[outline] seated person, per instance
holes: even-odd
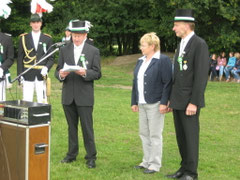
[[[217,68],[216,70],[217,64],[217,55],[216,54],[212,54],[212,56],[210,60],[210,80],[213,81],[215,77],[218,79]]]
[[[236,82],[240,83],[240,75],[239,77],[240,69],[240,53],[236,53],[235,58],[236,56],[237,60],[234,67],[231,72],[231,73],[236,81]]]
[[[217,65],[216,69],[219,70],[219,81],[223,80],[222,79],[223,72],[224,68],[226,65],[227,60],[225,55],[225,51],[224,53],[223,51],[217,59]]]
[[[230,52],[229,55],[229,59],[227,64],[225,68],[224,69],[225,76],[226,78],[226,82],[229,82],[230,80],[230,73],[233,68],[234,68],[236,61],[236,57],[235,57],[233,52]]]

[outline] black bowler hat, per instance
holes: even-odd
[[[30,18],[30,22],[42,22],[42,19],[39,14],[32,14]]]
[[[191,9],[177,9],[176,12],[176,16],[174,17],[174,21],[184,21],[191,22],[195,22],[194,13],[195,12]]]
[[[71,20],[69,24],[69,31],[73,32],[74,33],[88,33],[90,28],[92,27],[91,23],[88,21],[75,20]]]

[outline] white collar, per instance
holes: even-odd
[[[42,31],[36,32],[32,31],[32,36],[40,36],[41,32]]]
[[[181,40],[185,42],[185,46],[187,43],[194,34],[195,34],[193,30],[191,33],[190,33],[183,39]]]

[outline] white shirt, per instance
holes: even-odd
[[[40,37],[41,31],[37,32],[37,33],[32,31],[32,35],[35,49],[37,51],[39,41]]]
[[[81,44],[82,45],[76,46],[74,43],[74,55],[75,65],[77,65],[79,60],[82,53],[82,51],[85,41]]]
[[[142,104],[146,104],[146,102],[144,96],[144,82],[145,84],[144,80],[145,72],[146,71],[148,67],[151,62],[152,58],[156,58],[159,59],[160,57],[160,51],[159,51],[155,53],[150,60],[146,61],[146,56],[141,57],[139,60],[143,60],[143,62],[139,70],[137,77],[138,90],[139,98],[139,102],[137,103]]]
[[[180,45],[179,57],[182,55],[187,44],[193,35],[195,34],[193,30],[191,33],[187,35],[184,39],[181,40]]]

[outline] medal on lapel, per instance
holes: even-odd
[[[182,70],[182,63],[183,59],[181,55],[179,58],[178,56],[178,60],[177,60],[179,64],[180,70],[181,72]]]
[[[43,50],[45,54],[47,52],[46,43],[43,43]]]
[[[179,64],[180,70],[181,72],[183,69],[183,59],[185,52],[184,50],[180,56],[179,56],[177,60]]]
[[[2,55],[3,53],[3,46],[0,42],[0,51]]]
[[[185,59],[183,62],[184,63],[183,68],[183,70],[187,70],[188,69],[187,62]]]
[[[86,69],[87,69],[86,63],[85,54],[81,54],[80,59],[80,60],[82,63],[83,68]]]

